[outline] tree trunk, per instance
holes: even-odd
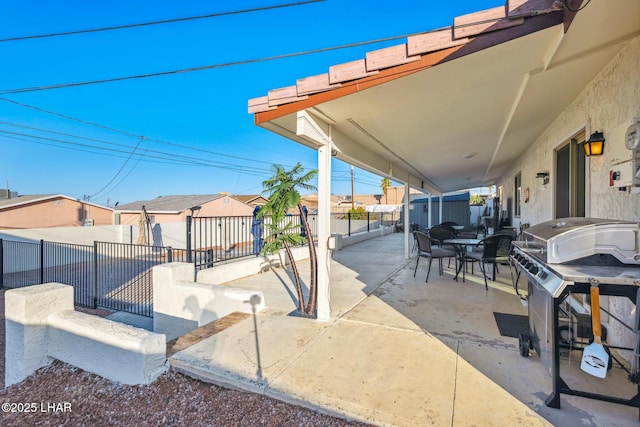
[[[299,273],[292,253],[290,247],[286,241],[287,240],[283,240],[283,245],[290,263],[294,277],[294,281],[296,288],[298,299],[298,310],[300,315],[302,316],[306,315],[304,308],[304,298]]]
[[[300,212],[300,216],[305,230],[309,248],[310,270],[310,281],[309,296],[307,304],[306,313],[309,316],[314,316],[315,314],[317,303],[317,258],[313,236],[306,215],[305,215],[301,204],[298,204],[298,208]]]

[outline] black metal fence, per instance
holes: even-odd
[[[163,247],[103,242],[94,242],[93,246],[42,241],[38,243],[15,241],[0,239],[0,288],[16,288],[51,282],[57,282],[74,286],[74,305],[87,308],[102,308],[128,312],[149,317],[153,316],[153,295],[152,268],[157,265],[174,261],[186,262],[186,250],[173,249],[169,247]]]
[[[218,263],[223,263],[240,258],[259,255],[261,247],[261,242],[269,237],[270,229],[269,224],[271,217],[265,217],[262,222],[258,221],[252,216],[202,217],[194,217],[188,216],[186,224],[187,246],[187,254],[199,254],[197,259],[188,261],[193,261],[197,268],[209,268]],[[331,213],[331,229],[332,234],[350,235],[361,232],[370,232],[378,229],[383,226],[394,226],[398,220],[395,213],[351,212]],[[300,215],[288,215],[282,221],[281,227],[290,222],[295,232],[304,233]],[[313,237],[317,237],[317,214],[308,214],[307,218]]]
[[[272,217],[266,217],[260,221],[251,216],[201,217],[194,217],[188,216],[186,224],[187,232],[187,253],[199,257],[193,261],[197,268],[209,268],[218,263],[223,263],[245,257],[254,256],[260,253],[263,241],[269,237],[270,230],[269,225]],[[288,215],[282,221],[281,227],[290,222],[296,232],[304,233],[300,215]],[[309,214],[307,218],[313,235],[317,235],[316,214]]]
[[[210,268],[219,263],[259,254],[262,241],[269,236],[268,216],[262,224],[257,224],[252,216],[232,216],[228,217],[187,217],[187,249],[94,241],[94,245],[85,245],[44,241],[28,242],[0,239],[0,288],[16,288],[51,282],[58,282],[73,286],[75,305],[87,308],[104,308],[153,317],[153,298],[152,267],[169,262],[192,262],[196,269]],[[380,213],[344,213],[332,215],[332,232],[348,235],[358,232],[375,230],[384,225],[392,225],[394,220],[385,219],[389,215]],[[303,233],[300,215],[291,215],[284,218],[283,223],[292,222],[295,232]],[[310,213],[307,217],[313,236],[317,235],[316,215]]]
[[[183,262],[187,259],[185,250],[175,250],[170,247],[164,247],[104,242],[95,242],[95,283],[96,306],[118,311],[130,312],[149,317],[153,317],[153,292],[152,267],[169,262]]]

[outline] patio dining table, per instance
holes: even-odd
[[[462,269],[462,279],[464,283],[465,281],[466,266],[465,261],[465,254],[470,246],[474,246],[478,245],[481,241],[480,239],[466,238],[456,238],[444,240],[443,244],[448,244],[453,245],[456,251],[456,274],[454,280],[458,281],[459,274]]]

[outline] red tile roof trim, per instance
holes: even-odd
[[[254,121],[258,124],[306,108],[426,69],[438,63],[454,59],[562,22],[564,15],[554,8],[553,0],[507,0],[506,5],[454,18],[454,26],[408,37],[407,43],[373,51],[367,53],[366,58],[332,66],[327,74],[298,79],[296,85],[269,91],[268,96],[249,100],[249,113],[255,114]],[[506,34],[498,30],[510,29]],[[514,19],[504,19],[510,16]]]

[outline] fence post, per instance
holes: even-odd
[[[367,232],[370,232],[370,212],[367,212]]]
[[[40,284],[44,284],[44,240],[41,239],[40,242]]]
[[[192,221],[192,217],[187,215],[186,220],[186,243],[187,259],[187,263],[191,263],[192,261],[192,253],[191,255],[192,247],[191,239],[192,233],[191,229]]]
[[[93,293],[93,308],[95,309],[97,308],[98,286],[98,256],[97,241],[94,241],[94,248],[93,253],[94,257],[93,264],[94,262]]]
[[[4,288],[3,287],[4,281],[4,266],[3,245],[3,239],[0,238],[0,289]]]
[[[170,247],[167,247],[167,262],[169,263],[173,262],[172,247],[168,246]]]
[[[351,234],[351,212],[349,212],[347,213],[348,221],[348,236],[352,235]]]

